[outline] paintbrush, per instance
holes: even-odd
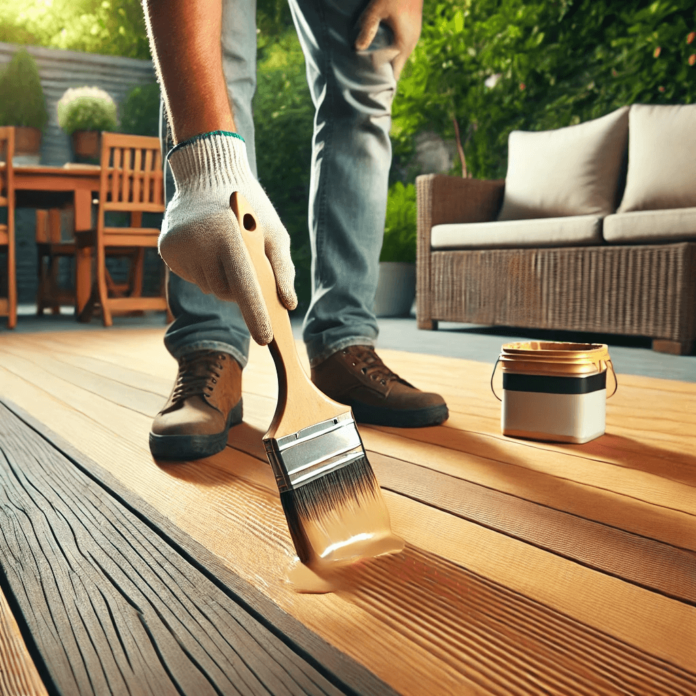
[[[350,407],[331,400],[312,383],[302,366],[297,352],[288,313],[278,298],[275,276],[264,251],[264,241],[249,203],[238,192],[231,197],[231,207],[239,222],[241,233],[254,268],[271,321],[274,339],[269,346],[277,370],[279,387],[277,407],[271,424],[263,439],[266,451],[275,476],[292,539],[300,561],[327,566],[402,550],[403,542],[392,534],[387,509],[378,483],[368,460]]]

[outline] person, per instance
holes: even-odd
[[[165,334],[165,346],[180,365],[170,398],[154,420],[150,435],[150,449],[157,459],[193,459],[212,455],[225,448],[229,428],[242,419],[241,380],[251,337],[263,346],[273,340],[268,314],[230,206],[230,194],[239,190],[254,209],[274,273],[281,302],[291,311],[297,304],[288,234],[256,176],[255,147],[273,148],[273,142],[255,143],[251,105],[256,83],[255,0],[143,0],[152,53],[162,90],[170,136],[166,178],[167,204],[158,251],[170,269],[167,292],[174,319]],[[373,310],[385,217],[391,154],[391,107],[399,75],[421,32],[422,0],[289,0],[292,16],[305,57],[309,87],[316,111],[312,147],[309,222],[312,256],[312,298],[302,329],[315,385],[333,399],[351,406],[357,422],[402,427],[420,427],[442,423],[449,415],[443,397],[418,390],[387,367],[374,350],[378,327]]]

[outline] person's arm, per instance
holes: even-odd
[[[423,0],[372,0],[363,13],[358,21],[360,32],[354,47],[359,51],[365,51],[375,38],[380,22],[387,24],[394,31],[394,46],[400,52],[392,61],[395,78],[398,79],[407,60],[417,43],[421,33]]]
[[[220,299],[237,302],[253,338],[262,345],[272,341],[272,328],[262,293],[239,229],[239,224],[231,208],[231,197],[237,191],[248,201],[256,214],[258,233],[263,235],[266,254],[273,268],[279,296],[286,308],[293,309],[298,304],[294,288],[294,268],[290,253],[290,238],[266,194],[250,169],[244,139],[237,134],[222,65],[221,46],[222,0],[142,0],[151,47],[176,145],[167,156],[177,190],[167,206],[158,243],[159,254],[174,273]]]
[[[222,0],[143,0],[145,19],[155,66],[158,74],[175,144],[200,134],[219,130],[236,132],[235,125],[222,66],[221,43]]]

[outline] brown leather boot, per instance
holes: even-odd
[[[156,459],[175,460],[188,460],[211,456],[223,450],[226,445],[229,427],[242,421],[241,374],[243,369],[231,355],[219,351],[199,350],[179,358],[178,376],[168,401],[154,420],[149,438],[151,452]]]
[[[436,394],[422,392],[391,371],[381,360],[371,346],[350,346],[333,354],[311,370],[311,379],[320,390],[336,401],[351,406],[356,421],[360,423],[401,427],[422,427],[441,424],[448,418],[448,409],[442,397]]]

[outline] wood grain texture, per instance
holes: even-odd
[[[444,473],[370,450],[370,462],[383,488],[445,511],[621,579],[696,606],[696,553],[545,506],[462,479],[455,474]],[[230,446],[264,461],[265,453],[253,429],[237,429]]]
[[[162,331],[120,331],[46,335],[5,341],[0,378],[0,392],[15,394],[17,401],[182,528],[278,606],[404,693],[525,693],[690,693],[694,691],[696,612],[689,599],[689,548],[693,540],[688,463],[691,455],[685,440],[639,451],[652,438],[666,437],[658,423],[633,438],[635,455],[615,442],[593,451],[511,441],[498,435],[494,411],[475,413],[486,398],[491,365],[384,352],[389,365],[424,388],[440,388],[444,375],[467,375],[467,380],[451,380],[441,390],[447,400],[457,400],[462,383],[467,384],[452,426],[411,433],[361,428],[370,461],[380,477],[395,528],[410,543],[404,555],[364,568],[365,578],[344,592],[326,597],[297,596],[283,583],[280,571],[292,551],[269,467],[261,460],[260,439],[272,416],[277,387],[269,354],[254,347],[244,378],[245,423],[231,430],[228,450],[215,457],[180,466],[154,465],[147,451],[147,434],[159,392],[163,404],[176,367],[161,345]],[[630,392],[652,395],[656,409],[680,407],[694,400],[694,386],[648,379],[635,382],[620,376],[626,402],[607,416],[609,429],[641,412],[644,403]],[[673,480],[667,477],[672,451],[681,469]],[[486,601],[478,583],[491,589]],[[470,421],[457,418],[468,408]],[[663,500],[675,501],[671,508],[657,503]]]
[[[8,604],[4,593],[0,591],[0,696],[47,696],[47,692],[29,653],[16,621]]]
[[[437,444],[431,443],[433,429],[410,429],[406,431],[362,428],[363,437],[368,450],[407,460],[457,476],[556,508],[685,548],[696,550],[696,529],[688,512],[694,498],[693,487],[675,486],[669,477],[670,471],[679,469],[681,463],[662,458],[651,459],[650,450],[644,445],[645,457],[620,457],[620,462],[603,452],[595,455],[593,442],[580,449],[556,449],[543,443],[532,443],[451,428],[438,430]],[[105,365],[102,361],[87,374],[78,369],[65,372],[65,365],[51,360],[71,360],[76,366],[80,359],[57,351],[52,346],[32,359],[28,344],[12,352],[42,369],[55,363],[54,374],[66,374],[72,382],[134,411],[154,417],[169,389],[169,381],[162,379],[158,381],[160,396],[134,388],[127,389],[118,378],[96,374],[96,370]],[[264,426],[271,397],[256,397],[246,390],[245,407],[248,422]],[[264,385],[261,378],[256,374],[250,384],[255,392]],[[687,461],[682,466],[684,484],[689,481]],[[143,376],[143,384],[156,378]],[[136,385],[137,374],[131,377],[131,384]],[[123,375],[124,368],[118,367],[119,374]],[[581,452],[590,455],[578,458]]]
[[[3,574],[54,688],[65,694],[250,694],[339,694],[389,690],[358,666],[352,666],[339,654],[324,645],[320,671],[289,646],[276,626],[266,627],[230,589],[226,593],[161,537],[165,530],[154,530],[17,415],[0,404],[0,476],[3,482],[0,509],[0,553]],[[362,688],[356,688],[329,672],[333,664],[354,675]],[[99,469],[82,457],[80,464],[87,469]],[[274,611],[282,627],[283,612]]]

